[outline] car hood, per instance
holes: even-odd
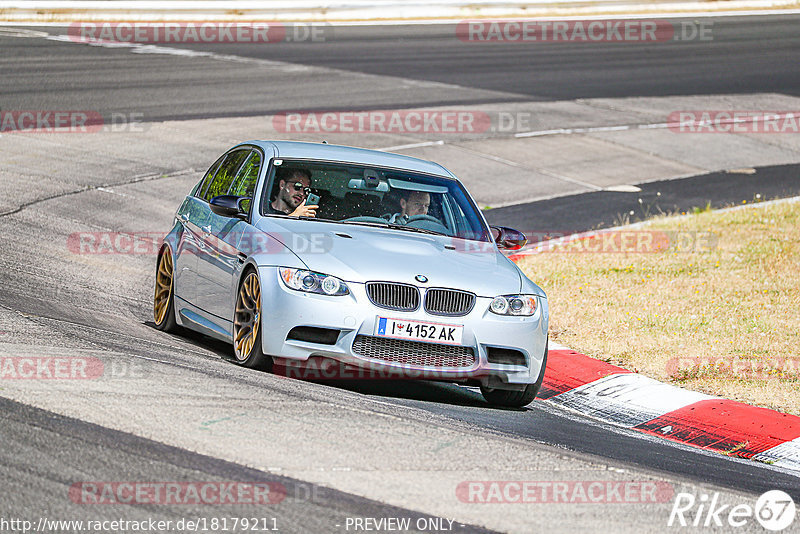
[[[484,297],[516,293],[522,289],[521,273],[512,262],[499,253],[493,244],[385,228],[271,217],[260,219],[258,227],[291,249],[310,270],[336,276],[348,282],[393,281],[424,287],[445,287],[467,290]],[[428,283],[421,283],[414,278],[418,275],[426,277]]]

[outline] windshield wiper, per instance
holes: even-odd
[[[382,227],[388,227],[390,226],[388,222],[385,223],[369,221],[354,221],[343,220],[339,221],[336,221],[342,224],[363,225],[367,226]]]
[[[387,227],[394,229],[397,229],[409,231],[434,235],[448,235],[442,233],[426,229],[411,226],[394,224],[390,223],[387,223]]]

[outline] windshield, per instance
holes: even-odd
[[[399,230],[418,231],[472,240],[490,241],[490,234],[477,209],[460,183],[452,179],[409,171],[349,164],[290,159],[274,159],[270,171],[261,212],[265,216],[286,214],[273,207],[286,206],[282,201],[297,202],[299,198],[309,199],[319,205],[315,218],[347,224],[379,225]],[[285,190],[292,196],[282,198]]]

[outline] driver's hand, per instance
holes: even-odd
[[[303,217],[316,217],[316,210],[318,209],[319,205],[299,205],[293,212],[289,214],[290,216]]]

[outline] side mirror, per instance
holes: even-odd
[[[490,227],[495,241],[500,249],[517,250],[522,248],[527,242],[526,236],[521,232],[512,228],[502,227]]]
[[[248,214],[246,210],[242,206],[243,201],[248,200],[250,198],[233,195],[221,195],[213,198],[209,201],[210,209],[216,214],[225,217],[246,219]]]

